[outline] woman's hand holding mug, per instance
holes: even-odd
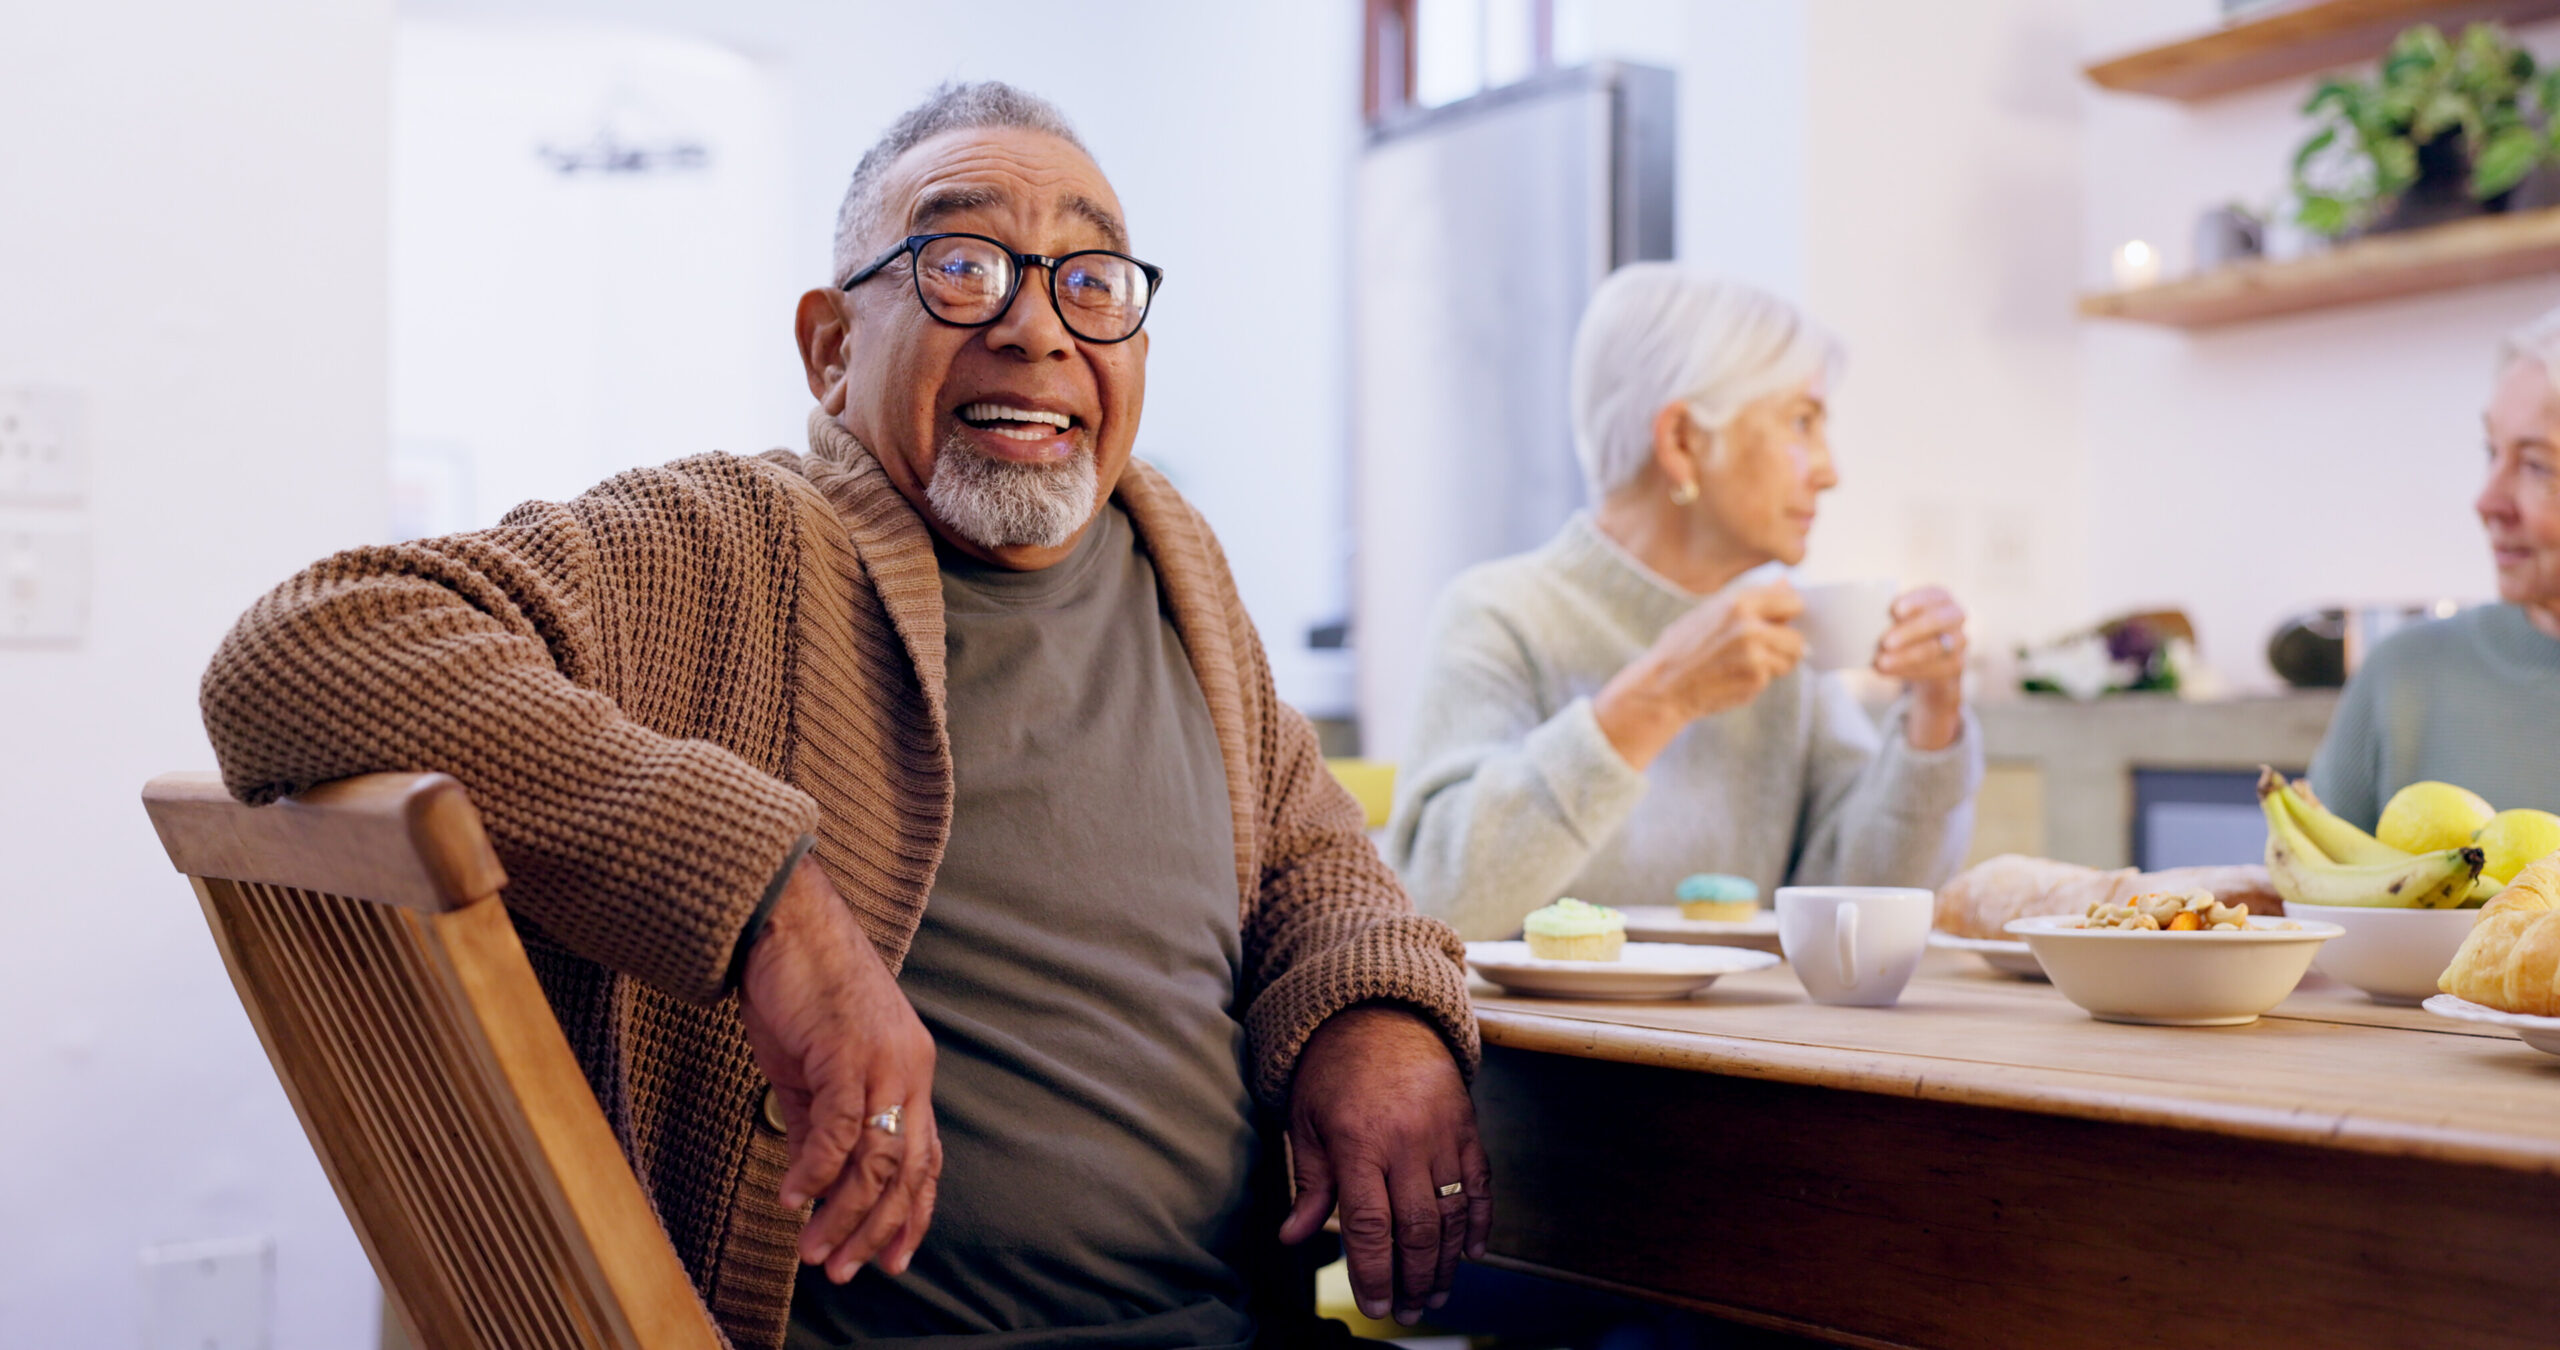
[[[1962,681],[1967,653],[1964,610],[1944,588],[1928,586],[1909,591],[1892,602],[1892,624],[1879,644],[1873,669],[1880,675],[1906,682],[1913,699],[1905,718],[1906,739],[1917,750],[1936,750],[1952,743],[1961,732],[1963,705]]]
[[[1794,589],[1782,581],[1705,601],[1671,624],[1646,652],[1615,675],[1594,700],[1594,712],[1604,734],[1630,766],[1643,771],[1691,721],[1748,703],[1802,660],[1805,638],[1791,623],[1803,606]]]

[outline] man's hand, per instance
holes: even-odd
[[[748,953],[741,989],[741,1016],[750,1047],[779,1099],[790,1156],[779,1198],[795,1210],[814,1196],[823,1202],[800,1236],[799,1257],[842,1284],[874,1257],[889,1274],[903,1273],[930,1222],[942,1157],[929,1097],[935,1052],[932,1040],[842,899],[813,860],[801,860]],[[895,1135],[867,1122],[894,1106],[902,1113]]]
[[[1300,1243],[1315,1234],[1338,1201],[1351,1285],[1363,1313],[1413,1324],[1425,1308],[1444,1304],[1460,1255],[1482,1257],[1492,1217],[1491,1176],[1477,1137],[1471,1100],[1450,1050],[1437,1031],[1415,1014],[1390,1005],[1362,1005],[1337,1013],[1318,1028],[1301,1053],[1292,1084],[1289,1133],[1298,1197],[1279,1234],[1283,1243]],[[1463,1193],[1442,1197],[1440,1187],[1462,1182]]]

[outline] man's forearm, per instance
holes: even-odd
[[[469,791],[508,875],[508,904],[569,950],[688,1000],[714,999],[725,989],[737,931],[787,849],[817,824],[810,798],[708,741],[678,738],[634,723],[605,691],[570,680],[562,668],[603,669],[597,625],[572,603],[578,593],[536,563],[568,550],[517,551],[511,542],[542,537],[523,530],[340,554],[294,578],[251,609],[221,646],[202,684],[202,711],[228,785],[243,800],[266,801],[332,779],[381,770],[451,773]]]
[[[755,909],[748,916],[735,945],[726,982],[734,987],[742,980],[750,950],[761,936],[793,873],[814,845],[814,833],[802,835],[789,851],[780,867],[775,871]]]

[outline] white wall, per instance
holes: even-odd
[[[0,652],[0,1026],[0,1345],[120,1348],[140,1344],[136,1255],[146,1244],[266,1233],[277,1240],[279,1350],[339,1350],[368,1344],[377,1299],[369,1270],[230,989],[187,886],[168,866],[137,802],[140,785],[156,771],[211,766],[193,698],[198,673],[233,615],[303,561],[380,535],[384,505],[384,314],[389,5],[358,0],[245,0],[216,7],[168,0],[101,0],[0,11],[0,384],[48,382],[81,391],[89,413],[96,574],[87,636],[72,648]]]
[[[764,65],[721,46],[618,25],[502,19],[472,22],[408,19],[398,26],[394,115],[391,394],[397,488],[428,501],[403,501],[406,532],[425,535],[487,526],[521,500],[569,498],[616,471],[717,449],[749,453],[800,443],[807,400],[782,314],[804,278],[788,259],[789,145],[782,81]],[[585,167],[606,147],[656,162],[648,171],[560,170],[560,154]],[[447,496],[451,512],[414,509]]]
[[[2478,424],[2498,335],[2560,302],[2560,279],[2540,278],[2195,333],[2093,322],[2083,342],[2086,440],[2095,502],[2087,545],[2094,600],[2108,612],[2166,602],[2184,605],[2198,621],[2204,656],[2241,685],[2272,685],[2263,654],[2268,632],[2286,615],[2327,602],[2490,596],[2495,588],[2480,527],[2470,509],[2482,468]],[[2086,214],[2079,247],[2080,282],[2102,286],[2106,251],[2132,237],[2159,244],[2173,273],[2187,267],[2195,214],[2232,197],[2265,204],[2283,183],[2306,124],[2297,111],[2312,84],[2308,77],[2191,105],[2087,90]],[[2085,55],[2101,57],[2209,24],[2213,0],[2089,0],[2083,10]],[[2560,52],[2560,28],[2545,24],[2524,34],[2546,57]]]
[[[1810,546],[1807,575],[1823,579],[1876,575],[1949,586],[1973,613],[1976,650],[1994,651],[2088,621],[2086,468],[2077,437],[2083,376],[2071,303],[2079,235],[2082,140],[2072,0],[1948,0],[1923,6],[1811,0],[1809,30],[1805,303],[1848,347],[1847,372],[1833,396],[1833,438],[1843,482],[1826,500]]]
[[[1800,301],[1805,290],[1809,76],[1806,0],[1557,0],[1556,55],[1562,65],[1606,57],[1666,67],[1677,75],[1679,110],[1675,248],[1677,257]]]
[[[762,299],[772,337],[760,354],[785,390],[803,389],[789,334],[798,288],[826,283],[833,216],[854,162],[888,122],[941,79],[1003,78],[1055,100],[1075,123],[1124,200],[1139,255],[1166,268],[1169,277],[1153,315],[1148,404],[1136,451],[1169,473],[1216,527],[1271,654],[1283,696],[1315,707],[1347,701],[1340,673],[1302,648],[1305,629],[1345,613],[1346,295],[1336,278],[1347,250],[1346,192],[1358,134],[1358,7],[1344,3],[1206,4],[1161,0],[1068,10],[1027,0],[988,0],[963,6],[805,0],[409,0],[405,17],[537,15],[644,24],[725,44],[763,61],[789,84],[791,282]],[[799,444],[798,417],[788,427],[749,430]]]

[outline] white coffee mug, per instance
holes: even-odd
[[[1806,635],[1806,666],[1815,671],[1868,668],[1875,660],[1879,643],[1891,626],[1891,607],[1898,591],[1891,580],[1865,580],[1803,587],[1799,591],[1804,609],[1794,624]]]
[[[1934,893],[1924,889],[1871,887],[1780,887],[1774,899],[1783,954],[1812,999],[1820,1003],[1856,1006],[1891,1006],[1896,1002],[1924,952],[1934,910]]]

